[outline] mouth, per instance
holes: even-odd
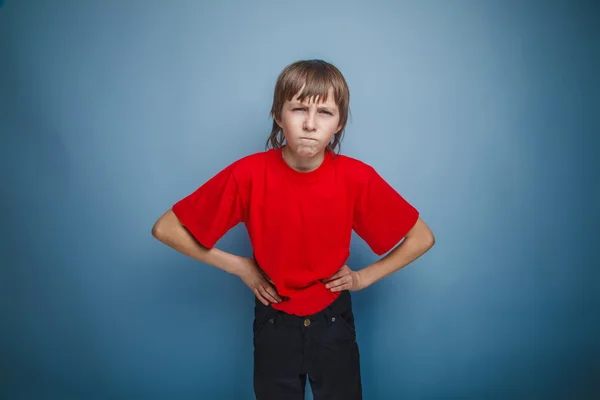
[[[307,137],[301,137],[300,139],[315,141],[316,141],[316,139]]]

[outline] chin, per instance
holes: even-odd
[[[315,143],[313,146],[300,144],[301,145],[296,145],[293,149],[295,153],[299,156],[309,158],[315,156],[325,149]]]
[[[320,152],[311,150],[303,149],[299,149],[296,153],[298,156],[306,158],[311,158],[315,156]]]

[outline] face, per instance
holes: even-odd
[[[322,102],[319,98],[306,98],[302,103],[297,100],[299,94],[302,90],[289,101],[286,100],[282,107],[281,120],[276,121],[281,128],[286,139],[287,147],[293,152],[299,156],[304,157],[311,157],[316,155],[325,150],[333,137],[342,128],[339,126],[340,118],[339,110],[334,100],[333,88],[330,88],[326,102]]]

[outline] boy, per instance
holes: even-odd
[[[276,83],[271,114],[274,120],[266,151],[250,155],[234,162],[186,197],[180,200],[155,223],[152,234],[162,242],[184,254],[238,276],[255,293],[254,346],[254,390],[258,400],[270,399],[285,400],[304,399],[305,382],[308,376],[315,399],[362,399],[359,355],[350,292],[363,289],[412,262],[434,246],[434,235],[419,216],[419,212],[403,198],[368,165],[337,153],[348,117],[349,91],[345,79],[335,66],[320,60],[307,60],[290,64],[281,73]],[[254,252],[252,258],[238,257],[213,247],[227,231],[241,222],[246,225]],[[356,272],[344,263],[348,259],[352,229],[379,255],[392,251],[379,261]]]

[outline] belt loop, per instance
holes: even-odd
[[[335,314],[332,308],[332,305],[330,305],[323,310],[323,314],[326,320],[328,326],[331,326],[332,322],[333,323],[332,319],[335,315]]]
[[[327,309],[329,314],[328,322],[330,323],[334,322],[332,320],[333,317],[337,318],[339,314],[343,313],[348,307],[349,303],[349,291],[342,291],[333,303],[329,305]]]
[[[274,325],[274,329],[276,329],[280,322],[280,311],[275,309],[272,310],[274,311],[273,315],[271,315],[269,319],[269,323],[271,323]]]

